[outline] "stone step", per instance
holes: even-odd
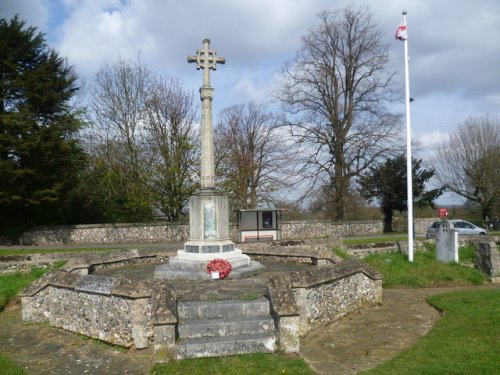
[[[217,319],[232,318],[250,316],[263,316],[271,314],[270,313],[269,301],[263,297],[258,299],[249,301],[231,300],[226,300],[214,302],[206,301],[201,301],[185,302],[179,301],[177,307],[178,316],[179,322],[184,322],[188,320],[199,319]]]
[[[169,265],[174,269],[186,271],[193,271],[198,270],[205,271],[209,260],[190,260],[180,259],[177,257],[169,258]],[[228,258],[224,258],[230,263],[233,269],[235,269],[248,266],[251,262],[249,257],[245,255],[241,255],[241,257]]]
[[[265,270],[265,266],[259,262],[255,261],[251,261],[249,265],[245,267],[242,267],[233,269],[229,276],[229,278],[234,279],[244,278],[259,274]]]
[[[190,320],[184,323],[179,324],[178,328],[179,336],[182,339],[186,338],[205,337],[239,335],[257,333],[271,333],[275,331],[274,321],[270,315],[265,316],[249,316],[230,319],[212,319]]]
[[[191,271],[173,269],[170,264],[164,264],[156,267],[154,274],[154,278],[158,279],[177,280],[188,280],[192,281],[209,280],[211,279],[211,275],[207,274],[204,270],[199,270],[195,272]]]
[[[267,353],[271,353],[275,351],[276,347],[276,339],[274,334],[264,333],[259,333],[255,334],[250,334],[230,336],[223,336],[182,339],[177,346],[177,359],[226,356],[230,355],[254,353],[260,352]]]
[[[172,258],[169,263],[161,264],[155,267],[154,278],[173,280],[211,280],[211,275],[206,272],[206,268],[207,262],[201,262],[179,261]],[[252,276],[262,272],[266,267],[257,261],[243,262],[234,262],[232,264],[233,268],[229,276],[230,279],[235,279]]]

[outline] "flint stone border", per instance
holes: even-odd
[[[37,322],[48,321],[51,325],[126,347],[145,348],[153,344],[157,362],[168,361],[176,351],[177,297],[174,290],[167,281],[156,279],[133,281],[123,278],[100,277],[95,275],[88,275],[89,270],[136,261],[140,254],[123,252],[119,254],[94,256],[71,260],[65,268],[47,273],[25,289],[22,294],[22,307],[23,320]],[[265,257],[290,258],[309,262],[322,266],[311,270],[274,274],[267,283],[268,297],[278,336],[279,348],[285,352],[297,352],[300,346],[300,337],[304,337],[312,330],[330,323],[354,311],[365,303],[380,303],[382,298],[382,276],[361,261],[353,259],[342,261],[328,250],[332,242],[309,244],[298,241],[263,246],[256,244],[246,247],[249,253]],[[149,261],[153,258],[149,254],[143,257]]]
[[[249,255],[254,259],[268,259],[286,262],[301,263],[306,263],[321,266],[328,266],[342,261],[342,259],[333,253],[331,249],[340,244],[340,240],[306,241],[302,240],[298,241],[283,240],[277,241],[258,243],[243,243],[238,245],[245,254]]]
[[[46,274],[27,287],[21,294],[23,320],[37,322],[48,321],[52,326],[78,333],[114,344],[129,347],[133,345],[138,349],[147,348],[154,339],[155,332],[175,332],[175,325],[177,318],[175,303],[175,292],[165,280],[154,280],[132,281],[125,278],[118,278],[90,275],[83,275],[62,270],[56,270]],[[175,339],[168,336],[157,341],[168,347],[175,345]]]

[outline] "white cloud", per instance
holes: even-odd
[[[422,147],[431,148],[443,143],[444,142],[448,141],[449,137],[449,134],[441,131],[432,131],[434,132],[424,134],[417,137],[417,140]]]
[[[285,61],[293,57],[300,45],[301,37],[317,24],[317,14],[323,10],[337,10],[353,3],[349,0],[341,0],[334,3],[326,0],[210,0],[161,0],[2,0],[2,14],[13,14],[17,12],[31,24],[51,33],[57,50],[75,66],[79,74],[91,81],[95,73],[101,66],[111,63],[119,56],[134,59],[140,54],[142,60],[156,70],[185,82],[188,89],[198,90],[202,77],[186,60],[201,44],[202,38],[209,37],[215,50],[227,59],[227,64],[214,74],[213,84],[216,90],[214,103],[220,109],[232,104],[242,103],[252,99],[259,101],[268,99],[274,83],[276,73]],[[498,114],[500,97],[500,70],[497,66],[500,59],[500,2],[496,0],[484,0],[477,2],[462,0],[380,0],[375,4],[369,0],[359,0],[356,4],[369,6],[376,22],[386,33],[384,40],[389,44],[392,65],[398,69],[398,78],[402,88],[403,44],[394,40],[394,32],[401,19],[403,7],[408,11],[411,93],[415,100],[412,104],[412,123],[416,137],[430,143],[435,137],[434,131],[447,133],[467,117],[488,113],[494,116]]]

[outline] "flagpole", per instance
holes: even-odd
[[[406,131],[407,165],[407,211],[408,215],[407,219],[408,225],[408,260],[412,263],[414,258],[413,247],[413,208],[412,165],[411,138],[410,113],[410,90],[409,75],[408,52],[408,37],[406,37],[404,41],[404,55],[405,77],[405,91],[406,113]],[[404,23],[407,26],[406,20],[406,10],[402,11]]]

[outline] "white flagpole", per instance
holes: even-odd
[[[404,41],[404,55],[405,77],[405,91],[406,113],[406,132],[407,154],[407,202],[408,214],[407,218],[408,226],[408,260],[412,263],[414,258],[413,249],[413,199],[412,176],[412,164],[411,141],[410,112],[410,89],[409,76],[408,53],[408,35]],[[406,20],[406,9],[402,12],[405,25],[407,25]],[[407,33],[408,28],[406,30]]]

